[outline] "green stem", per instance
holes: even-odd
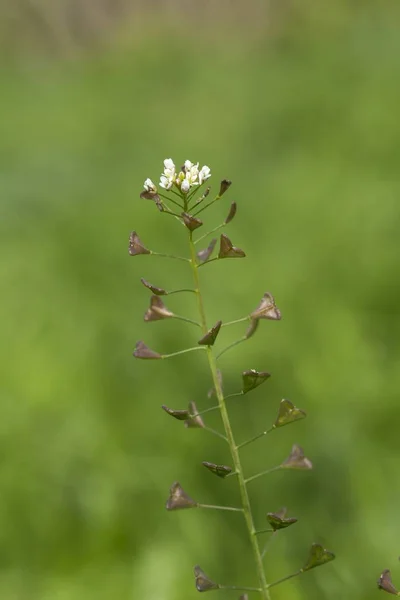
[[[212,347],[207,345],[207,357],[215,391],[218,402],[227,440],[230,448],[234,469],[237,474],[243,511],[246,524],[255,561],[256,569],[260,587],[259,591],[263,600],[270,600],[270,596],[264,570],[258,541],[254,533],[255,530],[250,502],[242,466],[238,449],[236,445],[220,381],[218,375],[216,360]],[[191,265],[195,287],[197,295],[200,318],[204,335],[208,330],[205,311],[202,295],[200,289],[199,274],[198,272],[199,266],[196,261],[196,254],[192,232],[189,232],[189,241],[191,260]]]
[[[248,338],[244,336],[245,337],[243,337],[239,339],[227,346],[222,350],[219,353],[216,358],[219,359],[224,353],[238,345],[243,342],[247,340]]]
[[[236,397],[244,395],[244,392],[242,391],[234,393],[225,396],[225,401],[234,397]]]
[[[196,212],[193,213],[193,217],[194,215],[195,217],[208,208],[216,202],[220,197],[218,196],[206,205],[204,206]]]
[[[190,348],[179,351],[173,353],[167,354],[162,355],[161,358],[164,359],[171,358],[175,356],[198,350],[202,350],[207,349],[203,346],[197,346]]]
[[[250,320],[252,318],[248,316],[246,316],[232,321],[223,323],[222,326],[223,327],[224,327],[235,324]]]
[[[248,587],[242,586],[233,586],[219,585],[219,589],[230,590],[256,592],[262,592],[261,588]]]
[[[163,194],[159,192],[158,191],[158,195],[163,198],[171,202],[177,206],[181,209],[183,208],[181,204],[180,204],[176,201],[170,197]],[[172,192],[174,193],[180,197],[176,192]]]
[[[258,473],[246,479],[246,483],[248,483],[262,476],[273,472],[281,469],[281,465],[274,467],[264,471]]]
[[[174,255],[171,255],[157,252],[151,251],[150,250],[150,254],[156,256],[167,258],[175,259],[187,262],[189,262],[191,261],[187,258]]]
[[[221,510],[239,512],[243,512],[243,508],[239,508],[227,506],[212,505],[206,504],[197,504],[197,507],[201,508],[210,509]]]
[[[273,533],[274,531],[274,529],[270,528],[266,528],[268,529],[258,530],[254,532],[254,535],[257,535],[265,533]]]
[[[249,439],[244,442],[243,442],[236,447],[239,449],[240,449],[253,442],[263,437],[269,433],[274,429],[272,427],[270,430],[264,431]]]
[[[195,325],[199,327],[201,327],[201,324],[198,322],[189,318],[184,317],[179,315],[174,315],[173,318],[174,318],[181,321],[190,323]]]
[[[290,575],[284,577],[268,585],[269,588],[280,584],[290,579],[300,575],[304,572],[303,569],[300,569],[300,570]]]
[[[191,415],[190,415],[191,417],[202,416],[202,415],[212,411],[219,410],[219,406],[213,406],[209,408],[208,408],[196,413],[197,414]]]
[[[225,226],[225,222],[224,222],[219,225],[206,233],[196,240],[194,243],[197,244],[204,239],[213,233],[217,231]]]
[[[227,442],[228,441],[227,437],[222,434],[219,432],[207,426],[205,426],[202,428]]]
[[[200,267],[215,261],[220,260],[220,258],[218,257],[214,257],[214,258],[207,260],[203,262],[198,265],[198,268],[200,268]]]
[[[195,293],[195,290],[190,288],[184,288],[180,289],[169,291],[164,295],[170,295],[182,292],[188,292]]]
[[[276,538],[277,532],[276,530],[270,537],[271,538],[268,538],[265,544],[261,553],[262,558],[264,558],[272,543],[275,538]]]

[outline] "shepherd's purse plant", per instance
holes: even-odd
[[[198,244],[219,230],[224,229],[235,216],[237,208],[236,202],[232,202],[224,221],[203,235],[198,233],[206,210],[224,197],[231,185],[231,181],[223,179],[214,198],[207,184],[211,174],[210,168],[186,160],[181,168],[177,169],[172,159],[166,159],[158,187],[149,178],[145,180],[141,198],[153,201],[162,216],[168,215],[177,221],[177,226],[187,235],[188,257],[180,257],[148,249],[134,230],[130,235],[129,256],[149,255],[160,256],[186,262],[191,273],[191,284],[175,291],[159,287],[142,278],[141,282],[151,293],[150,304],[144,316],[146,322],[168,319],[177,319],[189,322],[199,329],[194,346],[164,354],[150,348],[142,341],[137,341],[133,356],[138,359],[161,360],[194,351],[201,352],[208,364],[213,387],[207,398],[216,398],[216,405],[199,408],[191,401],[186,409],[161,406],[168,416],[182,422],[187,428],[201,428],[217,436],[226,443],[229,456],[225,465],[204,461],[203,466],[218,478],[236,477],[240,492],[241,507],[208,504],[193,499],[178,481],[172,484],[166,506],[167,511],[195,508],[221,510],[242,513],[251,547],[257,580],[252,586],[243,585],[237,586],[216,582],[205,573],[199,565],[194,566],[195,586],[199,592],[222,589],[239,590],[245,592],[240,598],[246,600],[250,591],[264,600],[272,599],[272,587],[335,559],[334,554],[317,543],[312,544],[306,561],[298,570],[276,581],[267,581],[264,568],[264,558],[270,542],[279,532],[296,523],[297,519],[286,515],[286,508],[266,514],[267,527],[255,524],[250,501],[249,488],[252,481],[278,469],[310,470],[312,465],[300,446],[294,444],[288,455],[279,465],[251,475],[245,473],[242,465],[241,454],[243,448],[279,428],[304,418],[305,412],[286,399],[280,401],[275,420],[267,430],[259,432],[249,439],[238,443],[232,429],[228,408],[234,398],[247,394],[268,380],[270,376],[269,372],[249,369],[243,371],[241,389],[228,395],[224,393],[221,373],[217,362],[224,353],[253,336],[262,320],[279,321],[282,315],[271,292],[265,292],[257,307],[247,315],[230,322],[218,321],[212,324],[207,321],[206,305],[201,286],[201,273],[211,262],[245,258],[245,252],[234,244],[225,233],[211,239],[205,248],[199,249]],[[176,314],[168,308],[162,299],[176,293],[191,293],[197,301],[198,320]],[[215,343],[223,337],[223,328],[240,323],[247,324],[244,333],[234,342],[216,352]],[[217,431],[207,427],[205,413],[219,410],[224,431]],[[260,543],[268,536],[268,543]],[[218,244],[217,254],[212,256]]]

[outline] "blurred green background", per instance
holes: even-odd
[[[134,361],[131,354],[138,338],[163,353],[193,345],[198,336],[190,325],[173,321],[145,324],[142,317],[150,298],[139,277],[166,288],[191,285],[188,267],[162,259],[127,256],[129,230],[136,229],[147,246],[162,252],[187,252],[178,223],[160,214],[152,203],[138,199],[145,177],[158,181],[163,159],[171,156],[179,166],[186,158],[211,166],[215,191],[223,177],[234,180],[227,196],[206,215],[210,228],[223,220],[231,200],[238,201],[238,215],[225,232],[247,253],[247,260],[217,262],[201,270],[209,321],[238,318],[256,307],[264,291],[272,291],[283,314],[281,323],[263,321],[256,336],[220,359],[226,392],[238,391],[243,369],[270,370],[272,379],[252,394],[232,402],[229,410],[239,442],[267,427],[275,417],[280,398],[289,398],[309,414],[306,420],[282,429],[242,451],[247,474],[276,465],[287,456],[294,441],[302,445],[316,468],[310,472],[276,472],[249,485],[259,528],[266,526],[265,514],[286,505],[299,524],[279,534],[265,561],[269,582],[300,568],[313,541],[320,542],[337,554],[337,561],[273,589],[273,600],[337,599],[370,600],[378,597],[376,578],[387,567],[400,587],[400,476],[400,359],[399,204],[400,118],[400,13],[398,0],[320,3],[309,1],[233,2],[21,2],[1,4],[0,137],[1,343],[0,596],[9,600],[104,600],[108,599],[185,600],[197,597],[191,570],[197,562],[217,582],[257,584],[242,519],[234,514],[193,511],[166,513],[164,506],[170,484],[177,479],[199,502],[237,504],[238,496],[234,478],[223,482],[202,468],[201,460],[230,463],[224,443],[200,430],[187,430],[160,410],[160,404],[183,409],[191,399],[204,408],[213,404],[206,396],[211,384],[204,356],[197,352],[163,362]],[[168,298],[168,308],[195,317],[194,298],[182,294]],[[239,324],[223,334],[225,344],[243,333]],[[219,417],[211,412],[207,424],[219,429]],[[230,592],[213,592],[220,598],[237,598]]]

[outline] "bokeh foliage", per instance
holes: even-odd
[[[230,200],[238,201],[238,214],[226,232],[249,258],[212,264],[202,272],[210,323],[237,318],[255,308],[265,290],[273,291],[284,318],[280,323],[262,322],[256,337],[220,359],[227,391],[240,390],[242,370],[253,368],[273,373],[266,385],[233,403],[230,410],[239,441],[275,420],[280,399],[286,396],[309,414],[306,420],[277,431],[243,452],[248,473],[280,463],[295,442],[303,446],[316,467],[311,473],[278,472],[250,484],[259,526],[267,526],[266,514],[286,505],[299,523],[279,535],[266,565],[270,582],[303,565],[311,542],[320,542],[336,553],[337,561],[274,589],[274,600],[332,599],[371,600],[378,595],[375,580],[384,567],[391,568],[394,582],[400,582],[399,555],[400,300],[399,265],[400,242],[399,163],[400,49],[398,2],[315,5],[290,3],[252,30],[247,13],[244,26],[216,12],[198,28],[192,15],[154,13],[131,40],[126,27],[111,45],[67,58],[3,52],[0,80],[0,220],[2,294],[0,472],[0,595],[8,600],[104,600],[110,598],[183,599],[196,597],[191,567],[198,562],[213,579],[226,583],[253,585],[253,567],[240,516],[196,511],[167,515],[164,506],[170,484],[177,478],[193,498],[206,503],[236,503],[235,480],[218,480],[201,466],[203,460],[229,465],[225,447],[201,430],[186,430],[161,410],[161,404],[184,409],[190,399],[206,408],[210,378],[201,352],[154,364],[136,361],[130,356],[137,338],[167,353],[193,343],[198,332],[178,322],[143,323],[150,293],[139,282],[140,276],[165,288],[190,283],[187,267],[148,257],[128,257],[128,231],[136,228],[145,244],[156,250],[186,252],[178,225],[138,197],[145,177],[157,179],[164,157],[197,160],[212,167],[214,187],[224,177],[234,179],[226,201],[208,213],[214,225],[226,216]],[[168,297],[168,307],[192,317],[196,313],[192,297]],[[218,428],[218,417],[211,412],[207,422]],[[235,339],[234,330],[224,333],[226,341]]]

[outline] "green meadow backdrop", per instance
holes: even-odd
[[[238,215],[225,231],[248,254],[246,260],[214,262],[201,271],[209,321],[237,319],[256,307],[264,291],[272,291],[283,314],[281,323],[263,321],[255,337],[220,358],[226,392],[238,391],[243,369],[270,370],[271,380],[250,395],[232,401],[229,408],[238,441],[271,425],[281,398],[287,398],[306,411],[308,419],[278,431],[242,451],[247,474],[279,464],[297,442],[314,462],[313,472],[277,472],[250,484],[257,524],[266,527],[265,514],[285,506],[300,522],[277,537],[265,561],[269,582],[300,568],[313,541],[335,551],[338,560],[273,589],[273,600],[371,600],[380,597],[375,580],[386,567],[400,587],[400,433],[400,47],[398,2],[262,3],[255,0],[244,7],[232,2],[195,4],[156,3],[141,6],[120,2],[122,12],[97,28],[82,30],[78,7],[74,23],[57,19],[48,3],[26,3],[26,12],[12,3],[2,4],[0,91],[0,233],[1,316],[0,357],[1,394],[0,447],[0,596],[9,600],[187,600],[197,597],[191,569],[197,562],[214,579],[224,583],[255,585],[255,574],[242,520],[237,514],[194,511],[167,513],[164,507],[171,483],[178,479],[193,498],[211,504],[239,502],[234,478],[220,481],[201,466],[201,460],[230,464],[225,443],[200,430],[187,430],[160,410],[161,404],[184,409],[190,399],[207,408],[210,378],[203,353],[193,353],[168,361],[135,361],[131,354],[139,338],[160,352],[171,352],[195,344],[198,334],[191,325],[174,321],[143,323],[150,293],[140,284],[140,276],[164,288],[191,285],[188,267],[161,258],[128,256],[128,232],[135,228],[146,245],[161,252],[187,253],[182,228],[139,196],[145,177],[158,181],[163,159],[171,156],[179,166],[186,158],[211,166],[214,191],[223,177],[234,180],[228,194],[205,216],[210,228],[225,218],[231,200],[238,203]],[[183,294],[168,298],[168,308],[195,318],[194,298]],[[223,334],[226,343],[243,334],[239,324]],[[219,416],[211,412],[207,424],[219,429]],[[237,598],[238,593],[211,592],[220,599]]]

